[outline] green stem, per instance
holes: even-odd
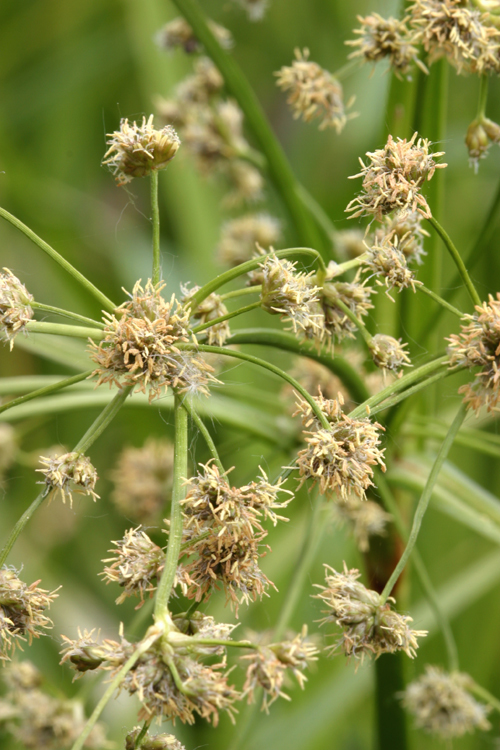
[[[348,319],[357,327],[361,334],[367,346],[370,348],[372,343],[372,336],[366,328],[363,323],[351,310],[342,300],[336,299],[334,305],[342,310]]]
[[[203,331],[216,325],[232,318],[250,311],[257,308],[261,307],[261,299],[251,304],[208,321],[191,329],[193,333],[198,333]]]
[[[137,648],[114,677],[107,688],[87,722],[81,734],[72,746],[71,750],[82,750],[86,741],[105,707],[113,695],[115,691],[120,685],[127,674],[134,666],[141,656],[150,649],[153,644],[157,641],[162,634],[162,629],[154,626],[154,633],[140,643]]]
[[[188,401],[186,397],[182,403],[183,407],[191,418],[202,435],[216,464],[218,467],[221,474],[225,474],[224,469],[214,442],[208,430],[203,421],[199,416],[196,411]]]
[[[466,416],[466,407],[462,404],[459,409],[445,438],[435,460],[424,489],[416,509],[411,530],[406,547],[397,565],[387,583],[381,595],[381,600],[384,604],[390,595],[394,586],[406,565],[414,547],[419,533],[422,521],[439,474],[451,448],[455,437],[461,426]]]
[[[42,388],[12,400],[0,406],[0,414],[11,408],[23,403],[30,401],[39,397],[51,394],[79,382],[85,380],[91,376],[93,371],[89,370],[78,375],[65,379],[61,380],[54,384]]]
[[[434,217],[430,217],[428,220],[443,241],[455,264],[475,306],[480,306],[481,302],[480,298],[471,280],[466,267],[457,249],[449,236],[441,225]]]
[[[26,330],[37,333],[52,334],[85,339],[91,338],[94,340],[102,340],[105,334],[100,328],[89,328],[80,326],[76,326],[38,321],[30,321],[25,326]]]
[[[260,294],[262,287],[261,285],[255,285],[231,291],[225,294],[221,295],[220,300],[224,301],[246,295],[259,293]]]
[[[0,568],[4,565],[16,540],[36,510],[40,507],[47,495],[47,488],[44,488],[26,510],[19,519],[13,528],[6,543],[3,548],[0,554]]]
[[[486,108],[488,93],[489,79],[488,75],[483,74],[480,78],[480,84],[478,106],[478,110],[477,119],[481,120],[485,118],[486,114]]]
[[[495,710],[500,714],[500,701],[496,697],[483,687],[479,685],[474,681],[473,684],[467,686],[468,689],[477,696],[482,699]]]
[[[104,328],[104,324],[102,323],[78,314],[56,307],[33,301],[29,305],[34,309],[44,311],[68,318],[76,320],[80,322]]]
[[[430,297],[445,309],[452,313],[462,319],[465,314],[459,310],[437,294],[423,285],[417,284],[415,288]]]
[[[157,589],[154,616],[156,622],[167,619],[168,613],[168,604],[176,573],[181,548],[183,526],[182,521],[182,512],[180,502],[186,495],[185,481],[188,475],[188,412],[184,406],[183,401],[179,395],[175,394],[174,416],[175,422],[174,467],[169,537],[164,569]]]
[[[354,258],[336,265],[334,269],[334,273],[333,280],[342,275],[346,272],[352,269],[357,268],[363,264],[367,257],[368,253],[364,253]]]
[[[91,294],[96,298],[106,310],[113,311],[117,306],[110,300],[82,274],[75,268],[55,250],[18,219],[3,208],[0,208],[0,215],[23,233],[71,275]]]
[[[411,397],[425,388],[427,388],[443,379],[448,377],[458,371],[458,368],[453,370],[447,369],[437,373],[425,379],[413,386],[405,390],[401,393],[385,401],[378,407],[371,409],[370,413],[374,415],[391,408]],[[465,370],[465,366],[460,368]]]
[[[141,730],[134,743],[134,750],[138,750],[140,749],[144,739],[145,739],[149,729],[152,719],[150,719],[145,721]]]
[[[153,262],[152,273],[152,282],[155,286],[160,282],[161,274],[160,234],[160,224],[158,198],[158,171],[154,169],[151,173],[151,203],[152,225]]]
[[[182,646],[185,642],[191,645],[209,645],[229,647],[253,649],[257,651],[260,646],[249,641],[237,641],[228,639],[206,638],[199,638],[195,636],[186,636],[186,640],[180,640],[179,642]],[[173,640],[173,645],[175,646],[177,642]]]

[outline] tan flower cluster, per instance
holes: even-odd
[[[139,281],[135,285],[129,301],[118,307],[113,315],[105,313],[104,339],[98,344],[91,342],[89,351],[92,359],[99,367],[92,373],[98,376],[97,385],[108,383],[123,386],[137,386],[137,390],[144,393],[149,389],[149,401],[158,398],[169,386],[182,392],[208,394],[207,385],[215,380],[212,368],[192,351],[181,351],[176,344],[189,342],[189,309],[182,307],[173,294],[168,303],[163,299],[161,292],[165,285],[161,282],[155,286],[149,280],[144,290]]]
[[[73,500],[72,493],[90,495],[94,501],[100,497],[94,492],[98,476],[88,457],[76,451],[50,457],[40,457],[40,462],[45,468],[35,470],[45,476],[46,494],[53,496],[59,493],[64,504],[68,498],[71,507]]]
[[[203,465],[197,476],[188,480],[188,491],[185,499],[181,502],[183,508],[185,555],[190,556],[185,563],[181,563],[180,571],[193,580],[185,595],[198,601],[210,595],[217,582],[222,582],[227,598],[237,613],[239,604],[262,597],[271,583],[259,568],[258,561],[265,553],[261,551],[263,539],[268,535],[261,525],[262,518],[268,518],[274,523],[284,519],[274,511],[284,508],[290,502],[291,497],[278,502],[278,494],[285,492],[281,487],[281,482],[275,485],[271,484],[264,473],[257,481],[240,488],[231,487],[227,480],[227,473],[222,475],[214,464]]]
[[[157,131],[153,125],[153,114],[147,120],[144,116],[140,127],[135,122],[131,126],[126,118],[120,121],[120,130],[108,135],[107,144],[109,148],[105,154],[102,164],[109,166],[119,186],[129,183],[133,178],[148,176],[154,171],[163,170],[174,157],[180,145],[180,140],[172,126],[167,126]]]
[[[377,658],[382,654],[403,651],[411,658],[415,657],[418,646],[417,638],[427,635],[427,631],[414,631],[407,625],[412,621],[411,617],[402,615],[392,610],[389,602],[396,601],[390,597],[387,603],[383,603],[380,595],[375,591],[368,589],[357,580],[361,575],[357,569],[348,570],[344,562],[344,573],[340,573],[325,564],[325,576],[326,586],[315,585],[322,592],[314,597],[319,598],[327,605],[328,609],[323,611],[328,615],[320,622],[334,622],[343,629],[343,633],[331,650],[342,648],[346,656],[353,657],[362,663],[365,656]]]
[[[33,638],[45,634],[41,631],[52,628],[52,622],[44,613],[58,596],[57,591],[49,592],[38,587],[39,580],[29,585],[21,581],[15,569],[4,566],[0,571],[0,660],[9,660],[9,654],[27,638],[30,644]]]
[[[33,317],[33,311],[30,305],[34,298],[28,291],[18,278],[8,269],[3,268],[4,273],[0,273],[0,340],[9,341],[11,351],[13,348],[15,336],[21,331],[25,329],[26,325]]]
[[[303,673],[312,661],[316,660],[318,651],[314,644],[307,640],[307,626],[304,626],[300,634],[288,640],[273,644],[260,646],[254,651],[242,657],[242,661],[248,662],[245,683],[243,689],[243,697],[247,696],[249,705],[254,702],[256,689],[263,688],[262,710],[269,713],[269,706],[280,697],[290,700],[290,698],[283,690],[284,681],[288,672],[293,673],[302,690],[307,679]]]
[[[316,63],[309,60],[309,50],[305,48],[302,52],[295,48],[295,59],[290,66],[284,66],[276,73],[278,86],[284,91],[290,91],[287,101],[294,113],[294,119],[301,117],[306,123],[316,119],[321,119],[319,130],[334,127],[337,133],[341,132],[348,120],[355,116],[354,114],[347,115],[346,111],[352,105],[353,99],[345,105],[343,97],[343,88],[339,81],[331,74]]]
[[[430,64],[444,55],[456,67],[459,73],[469,71],[481,75],[500,71],[500,31],[488,22],[488,15],[470,7],[461,0],[416,0],[410,8],[412,26],[417,30],[417,41],[422,44],[429,57]]]
[[[155,40],[160,48],[167,50],[172,50],[178,47],[182,48],[187,54],[198,53],[202,52],[203,48],[187,21],[182,17],[178,17],[167,23],[155,36]],[[223,49],[230,49],[233,45],[233,40],[230,31],[209,19],[207,23],[211,31]]]
[[[396,339],[392,336],[381,334],[376,334],[371,340],[369,346],[375,365],[385,371],[394,372],[399,378],[402,374],[402,367],[407,366],[411,366],[411,361],[405,349],[409,345],[401,343],[401,339]]]
[[[123,589],[123,593],[117,598],[116,603],[120,604],[128,597],[132,595],[140,595],[140,602],[135,609],[140,608],[144,602],[144,595],[149,593],[151,597],[156,587],[156,581],[160,575],[164,565],[165,555],[164,551],[150,539],[148,535],[139,527],[135,529],[129,529],[121,540],[112,542],[116,548],[108,551],[114,556],[103,560],[104,563],[111,563],[101,574],[107,583],[118,583]]]
[[[415,293],[417,285],[423,282],[416,280],[412,270],[408,267],[407,258],[399,247],[397,234],[386,235],[380,239],[375,236],[374,243],[368,250],[363,264],[364,268],[369,269],[376,278],[376,283],[380,286],[386,286],[386,296],[392,299],[389,293],[391,289],[397,288],[399,292],[406,288],[411,288]]]
[[[327,278],[323,286],[321,294],[321,303],[324,314],[325,335],[331,337],[332,343],[335,338],[339,342],[346,338],[354,338],[358,328],[336,303],[340,301],[345,305],[360,319],[367,315],[369,310],[373,308],[370,299],[373,289],[364,282],[360,284],[358,276],[353,282],[345,282],[330,280]]]
[[[223,224],[221,231],[221,235],[218,246],[218,258],[221,263],[231,266],[236,266],[252,258],[256,250],[256,245],[266,250],[281,240],[282,236],[281,222],[277,218],[265,213],[247,214],[228,221]]]
[[[83,731],[86,721],[83,704],[79,701],[56,697],[41,689],[43,677],[30,661],[10,663],[2,673],[9,692],[0,700],[0,726],[13,736],[18,743],[27,750],[58,750],[71,747]],[[107,742],[103,725],[98,723],[94,726],[85,743],[85,747],[91,750],[101,750],[114,747],[114,743]]]
[[[173,446],[168,440],[149,438],[141,448],[128,447],[123,449],[113,470],[110,474],[114,487],[111,498],[121,513],[125,516],[141,523],[155,522],[167,504],[172,484],[174,452]]]
[[[408,264],[415,262],[417,265],[421,265],[426,254],[424,247],[424,239],[430,236],[428,232],[422,227],[423,217],[419,212],[409,212],[402,215],[384,216],[384,225],[375,232],[375,236],[376,242],[380,245],[384,245],[384,237],[388,236],[397,238],[397,245],[398,249],[405,257]]]
[[[450,367],[461,366],[481,368],[473,381],[460,387],[458,392],[464,394],[464,403],[477,413],[483,405],[491,412],[497,411],[500,398],[500,293],[497,293],[497,300],[490,295],[488,301],[475,308],[476,312],[471,315],[465,315],[463,319],[464,323],[460,334],[452,334],[449,339],[449,361]]]
[[[140,744],[141,750],[186,750],[184,746],[178,741],[174,735],[164,733],[150,736],[147,732]],[[137,746],[137,741],[142,731],[142,727],[135,727],[132,731],[127,734],[125,742],[125,750],[136,750]]]
[[[417,211],[424,217],[431,217],[431,212],[426,200],[420,191],[426,180],[430,180],[437,169],[446,167],[446,164],[437,164],[435,158],[442,156],[444,152],[430,153],[429,148],[431,144],[427,139],[417,139],[417,132],[408,140],[398,138],[394,140],[391,134],[384,148],[366,154],[371,162],[367,165],[360,159],[362,171],[349,179],[363,178],[361,194],[351,201],[345,210],[352,213],[351,218],[362,216],[371,216],[380,221],[388,214],[394,211],[402,212]]]
[[[196,320],[203,324],[207,324],[214,320],[227,314],[228,311],[219,294],[212,293],[201,302],[196,308],[192,316]],[[229,323],[227,320],[212,325],[203,332],[209,345],[219,346],[223,346],[227,339],[231,334]],[[190,297],[200,288],[195,286],[192,290],[183,289],[182,304],[189,306]]]
[[[354,34],[360,35],[358,39],[346,42],[347,45],[357,48],[349,55],[350,59],[362,58],[366,61],[375,63],[383,59],[388,58],[397,78],[408,76],[414,63],[426,72],[428,71],[418,59],[418,50],[414,43],[415,32],[408,29],[407,23],[409,19],[405,18],[401,20],[392,17],[384,18],[377,13],[373,13],[365,17],[357,16],[358,21],[362,24],[360,29],[354,29]]]
[[[358,497],[351,495],[344,500],[340,499],[331,505],[333,517],[340,524],[347,524],[360,551],[364,553],[368,552],[370,548],[370,538],[376,536],[385,536],[387,532],[387,525],[392,520],[392,516],[384,511],[379,504],[371,500],[362,500]]]
[[[447,740],[473,732],[477,729],[486,731],[492,727],[486,717],[491,708],[475,700],[468,690],[474,684],[469,675],[457,672],[447,673],[438,667],[427,665],[426,672],[408,686],[400,696],[404,707],[415,719],[416,726]]]
[[[469,154],[469,162],[477,174],[479,164],[479,160],[485,157],[492,143],[500,143],[500,127],[497,123],[483,116],[474,120],[468,128],[466,135],[465,141]]]
[[[314,484],[319,483],[320,494],[325,494],[332,491],[345,500],[351,492],[364,500],[367,488],[373,485],[373,466],[378,465],[385,471],[383,456],[384,450],[378,447],[380,443],[379,432],[381,426],[377,423],[373,423],[367,418],[359,420],[348,417],[342,410],[343,399],[327,400],[321,394],[314,399],[330,423],[330,429],[323,428],[313,413],[309,404],[299,397],[296,414],[301,414],[305,429],[304,435],[307,447],[298,452],[297,461],[301,485],[308,479],[312,479]]]

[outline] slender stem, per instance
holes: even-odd
[[[435,383],[456,373],[460,369],[465,369],[466,366],[452,370],[448,369],[439,372],[425,379],[395,396],[384,401],[381,405],[370,410],[371,415],[377,415],[380,411],[384,411],[393,407],[424,389],[428,388]]]
[[[81,750],[105,707],[113,695],[115,691],[120,685],[127,674],[134,666],[139,659],[159,638],[162,634],[162,630],[158,626],[154,626],[150,630],[154,630],[153,634],[148,637],[139,644],[137,648],[125,663],[109,684],[107,688],[87,722],[81,734],[72,746],[71,750]]]
[[[116,305],[110,300],[82,274],[75,268],[55,250],[18,219],[3,208],[0,208],[0,215],[23,233],[54,260],[71,275],[91,294],[98,299],[101,305],[106,309],[110,311],[115,309]]]
[[[489,79],[488,75],[483,74],[480,78],[479,100],[478,103],[478,114],[477,116],[479,120],[484,119],[486,114],[486,108],[488,93]]]
[[[471,280],[466,267],[457,249],[449,236],[437,220],[431,216],[428,220],[443,241],[451,256],[456,266],[473,302],[475,306],[481,305],[481,300]]]
[[[161,278],[161,265],[160,242],[160,222],[159,215],[158,192],[158,171],[154,169],[151,173],[151,203],[152,225],[153,262],[152,275],[152,282],[154,285],[158,284]]]
[[[222,301],[225,301],[232,298],[236,298],[242,296],[259,293],[260,295],[261,289],[261,285],[256,285],[235,290],[222,295],[220,297]]]
[[[51,394],[79,382],[85,380],[91,376],[93,371],[89,370],[78,375],[65,379],[61,380],[56,383],[31,392],[23,396],[14,399],[0,406],[0,414],[11,408],[23,403],[30,401],[39,397]]]
[[[27,331],[48,334],[52,334],[85,339],[91,338],[94,340],[102,340],[104,337],[104,331],[98,328],[89,328],[80,326],[76,326],[38,321],[29,321],[25,327]]]
[[[199,638],[195,636],[186,636],[187,642],[191,645],[209,645],[250,649],[257,650],[260,646],[249,641],[237,641],[228,639],[206,638]],[[182,645],[184,641],[180,639],[179,643]]]
[[[180,501],[184,499],[186,492],[185,481],[188,475],[188,412],[183,404],[183,399],[175,393],[174,415],[175,424],[174,467],[169,538],[164,569],[157,589],[154,615],[155,621],[164,620],[168,614],[168,603],[171,593],[176,573],[182,539],[182,515]]]
[[[56,307],[33,301],[29,305],[34,309],[44,311],[68,318],[76,320],[80,322],[104,328],[104,324],[100,322],[84,316]]]
[[[255,302],[231,312],[208,321],[191,329],[193,333],[198,333],[203,331],[225,321],[255,309],[259,308],[261,305],[261,299]]]
[[[152,719],[152,718],[145,721],[141,730],[134,742],[134,750],[139,750],[148,732]]]
[[[193,407],[189,402],[187,398],[185,398],[182,403],[183,407],[188,413],[202,435],[221,474],[224,474],[224,469],[214,442],[206,426]]]
[[[479,685],[474,681],[473,684],[466,686],[469,690],[483,700],[495,710],[500,714],[500,701],[492,694],[488,690],[483,687]]]
[[[462,319],[465,314],[459,310],[437,294],[423,285],[419,284],[415,286],[415,288],[430,297],[445,309],[452,313]]]
[[[26,511],[22,515],[17,522],[10,533],[9,537],[0,554],[0,568],[4,565],[16,540],[28,522],[35,512],[41,505],[47,496],[47,490],[45,487],[30,505]]]
[[[351,269],[357,268],[363,264],[367,257],[367,253],[363,253],[355,258],[336,265],[334,269],[334,274],[333,279],[335,279]]]
[[[424,489],[416,509],[407,545],[396,567],[390,577],[381,595],[381,600],[384,604],[390,595],[394,586],[406,565],[415,545],[424,515],[427,509],[429,501],[440,472],[453,443],[455,437],[461,426],[466,414],[466,407],[462,404],[459,409],[445,438],[435,460]]]
[[[367,346],[370,347],[372,342],[372,336],[366,328],[364,324],[351,310],[342,300],[336,299],[334,305],[343,311],[346,316],[359,330]]]

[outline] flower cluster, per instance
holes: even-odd
[[[373,360],[376,366],[382,369],[384,373],[387,371],[394,373],[399,377],[403,374],[401,368],[405,366],[411,366],[411,362],[405,349],[408,344],[402,344],[400,339],[396,339],[388,335],[380,334],[373,336],[369,345]]]
[[[463,318],[464,324],[460,333],[451,335],[449,339],[449,361],[450,367],[463,366],[470,368],[480,366],[480,370],[473,381],[460,387],[459,392],[464,394],[464,402],[477,413],[483,405],[490,411],[497,411],[500,398],[500,292],[496,300],[489,294],[489,300],[481,305],[476,306],[476,312]]]
[[[302,117],[305,122],[309,122],[315,119],[320,119],[320,130],[330,127],[334,127],[337,133],[341,132],[347,121],[356,115],[347,115],[346,110],[353,104],[352,99],[345,107],[342,86],[338,80],[331,74],[316,63],[309,60],[309,50],[305,48],[302,52],[298,49],[294,49],[296,58],[290,66],[283,66],[277,74],[277,85],[284,91],[290,91],[287,101],[294,112],[294,119]]]
[[[426,254],[424,247],[424,238],[429,237],[429,233],[422,227],[423,217],[419,212],[406,212],[402,215],[396,214],[392,216],[385,216],[383,225],[375,233],[374,243],[367,242],[368,245],[373,244],[383,245],[385,237],[389,236],[395,238],[394,242],[397,246],[398,250],[405,256],[408,264],[414,263],[421,265]]]
[[[94,501],[100,497],[94,492],[98,476],[96,471],[87,456],[75,451],[69,453],[47,457],[40,456],[40,462],[45,468],[35,470],[45,475],[46,494],[54,495],[59,493],[64,504],[68,498],[71,507],[73,499],[72,493],[90,495]]]
[[[143,750],[185,750],[185,747],[178,741],[174,735],[164,733],[150,736],[147,732],[141,741],[140,748]],[[132,731],[127,734],[125,742],[125,750],[136,750],[137,746],[137,741],[142,731],[142,727],[135,727]]]
[[[485,157],[492,143],[500,143],[500,126],[496,123],[488,118],[481,116],[473,121],[468,128],[466,135],[465,141],[469,154],[469,164],[474,167],[476,174],[478,169],[480,159]]]
[[[407,25],[408,17],[401,20],[390,17],[386,19],[382,17],[376,12],[366,17],[357,16],[358,20],[361,24],[361,28],[353,30],[355,34],[359,35],[358,39],[346,42],[346,44],[356,48],[354,52],[350,54],[349,58],[361,58],[368,62],[375,63],[387,57],[397,77],[407,76],[414,62],[426,72],[426,67],[417,59],[418,50],[414,43],[415,32],[410,32]]]
[[[427,635],[427,631],[417,631],[410,628],[408,623],[412,621],[412,617],[401,615],[390,608],[389,602],[395,602],[391,597],[386,603],[377,592],[368,589],[357,580],[361,575],[357,569],[348,570],[344,562],[344,573],[340,573],[325,564],[325,586],[316,585],[322,592],[314,597],[321,599],[329,609],[323,611],[328,615],[320,622],[334,622],[343,629],[343,633],[331,650],[342,648],[346,656],[353,657],[362,663],[365,656],[377,658],[382,654],[403,651],[411,658],[415,657],[418,646],[417,638]]]
[[[360,284],[358,276],[353,282],[342,282],[329,279],[331,266],[330,264],[327,274],[327,279],[324,284],[321,293],[321,303],[324,315],[324,335],[341,342],[345,338],[354,338],[357,328],[355,324],[338,305],[339,300],[345,305],[360,319],[368,314],[368,312],[373,306],[369,300],[374,290],[364,282]]]
[[[221,263],[231,266],[236,266],[252,258],[255,253],[257,245],[265,250],[279,241],[282,236],[281,224],[279,220],[266,213],[247,214],[228,221],[223,224],[221,231],[221,235],[218,246],[218,257]]]
[[[211,367],[192,351],[181,351],[176,344],[189,342],[189,309],[182,307],[173,294],[168,303],[160,296],[165,283],[154,285],[149,280],[144,290],[139,281],[135,285],[129,300],[115,310],[115,315],[105,313],[104,339],[98,344],[90,342],[90,356],[99,367],[92,373],[98,376],[97,385],[108,383],[122,386],[137,386],[137,390],[144,393],[149,389],[149,401],[159,397],[169,386],[183,392],[208,394],[207,387],[210,382],[215,382]]]
[[[156,588],[156,581],[159,577],[164,566],[165,554],[163,550],[151,540],[149,536],[140,527],[129,529],[121,540],[112,542],[116,548],[108,551],[114,556],[102,561],[106,563],[111,563],[101,574],[107,583],[118,583],[123,589],[123,593],[117,598],[116,603],[120,604],[130,595],[140,595],[140,602],[136,608],[140,608],[144,602],[144,593],[152,595]]]
[[[438,667],[427,665],[425,674],[409,684],[401,696],[404,708],[414,717],[416,726],[447,740],[464,735],[477,729],[488,730],[491,726],[486,717],[490,708],[475,700],[468,690],[474,684],[469,675],[457,672],[447,673]]]
[[[191,27],[183,17],[178,17],[169,22],[157,33],[155,38],[159,47],[167,50],[171,50],[180,47],[188,54],[199,53],[203,50],[203,48],[193,31]],[[208,19],[208,25],[212,33],[223,48],[228,49],[233,46],[233,41],[231,33],[225,28]]]
[[[25,329],[26,325],[33,317],[33,311],[30,305],[34,298],[28,291],[18,278],[8,269],[3,268],[4,273],[0,273],[0,340],[9,341],[11,351],[13,347],[15,336],[21,331]]]
[[[375,237],[374,243],[368,250],[363,264],[365,268],[370,270],[376,278],[376,283],[381,286],[385,286],[387,296],[392,299],[388,293],[391,289],[396,288],[400,291],[406,288],[410,288],[415,292],[416,285],[423,283],[416,280],[413,272],[408,266],[406,257],[399,247],[397,234],[389,234],[381,238]]]
[[[217,318],[227,315],[228,311],[221,299],[220,295],[213,293],[205,298],[201,303],[197,305],[192,316],[196,320],[203,324],[209,324]],[[223,346],[228,337],[232,334],[227,320],[207,326],[206,331],[207,343],[210,345]],[[195,286],[192,290],[183,289],[184,294],[182,302],[188,307],[190,298],[199,288]]]
[[[298,452],[297,463],[302,484],[308,479],[312,479],[314,483],[319,483],[320,493],[325,494],[332,491],[345,500],[351,492],[364,500],[367,488],[373,485],[373,465],[379,465],[385,471],[383,456],[384,450],[378,447],[380,443],[379,434],[380,424],[371,422],[368,418],[359,420],[348,417],[342,410],[343,399],[327,400],[321,394],[314,399],[329,422],[329,430],[322,427],[313,412],[309,403],[300,398],[295,413],[301,415],[306,430],[304,434],[307,447]]]
[[[409,141],[399,138],[395,141],[390,134],[384,148],[367,153],[370,162],[367,166],[360,158],[362,171],[350,178],[363,177],[362,193],[351,201],[345,211],[353,212],[351,218],[371,215],[380,222],[385,216],[393,211],[403,212],[418,211],[423,217],[430,217],[431,213],[425,197],[419,191],[426,181],[432,178],[436,169],[446,167],[446,164],[437,164],[435,160],[445,152],[438,152],[433,154],[429,152],[430,142],[426,139],[417,139],[416,132]]]
[[[350,528],[356,544],[361,552],[368,552],[370,548],[370,538],[376,536],[385,536],[387,532],[387,526],[393,518],[377,503],[371,500],[362,500],[358,497],[351,495],[344,500],[340,499],[331,505],[333,517],[340,524],[347,524]]]

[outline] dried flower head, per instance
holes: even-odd
[[[397,77],[407,77],[414,62],[426,72],[428,71],[419,60],[417,47],[413,44],[415,33],[409,30],[407,25],[408,17],[401,20],[391,17],[383,18],[377,12],[365,17],[358,16],[357,18],[361,25],[360,29],[354,29],[354,34],[360,35],[358,39],[346,42],[346,44],[357,49],[349,55],[349,59],[362,58],[366,61],[375,63],[387,57]]]
[[[304,426],[308,428],[304,434],[307,447],[298,452],[297,463],[302,484],[308,479],[312,479],[314,484],[318,481],[321,495],[331,491],[344,499],[352,492],[364,500],[366,490],[372,485],[373,466],[378,464],[385,471],[383,459],[384,449],[379,449],[379,429],[383,428],[377,423],[373,423],[367,418],[359,420],[348,417],[342,410],[343,399],[327,400],[321,394],[314,399],[330,423],[330,429],[323,428],[313,413],[309,403],[299,397],[296,414],[301,414]]]
[[[218,257],[221,263],[234,266],[251,259],[256,249],[256,245],[266,249],[278,242],[282,236],[281,222],[276,218],[264,213],[247,214],[223,223],[221,230],[221,235],[218,247]]]
[[[389,292],[392,288],[397,288],[399,292],[406,288],[411,288],[415,293],[417,285],[423,283],[415,279],[414,273],[408,266],[406,257],[399,247],[397,235],[386,235],[380,239],[376,237],[372,246],[368,249],[364,263],[364,267],[370,270],[375,275],[377,285],[386,287],[386,295],[391,299]]]
[[[165,283],[154,286],[149,280],[144,290],[139,281],[135,285],[129,300],[116,309],[116,315],[105,314],[104,339],[98,344],[90,342],[90,357],[99,366],[93,373],[98,376],[97,385],[108,383],[123,386],[137,386],[137,390],[144,393],[149,389],[149,400],[159,397],[169,386],[181,392],[208,394],[207,385],[216,380],[212,375],[212,368],[192,351],[181,351],[176,344],[189,342],[189,309],[182,307],[173,294],[168,303],[160,296]]]
[[[167,503],[172,485],[174,450],[170,441],[163,439],[148,438],[141,448],[128,447],[124,448],[118,458],[117,463],[110,476],[114,483],[114,489],[111,496],[113,501],[121,513],[128,518],[143,523],[156,521]]]
[[[360,283],[358,277],[352,282],[345,282],[330,280],[327,272],[327,279],[322,287],[321,302],[325,318],[325,332],[334,339],[340,342],[345,338],[355,338],[357,327],[336,303],[340,301],[345,305],[360,319],[367,315],[369,310],[373,308],[370,299],[373,289],[364,282]]]
[[[268,0],[235,0],[245,11],[250,21],[260,21],[263,17],[267,9],[268,5]]]
[[[360,551],[364,553],[370,550],[370,538],[376,536],[385,536],[387,532],[387,524],[392,520],[392,516],[384,511],[379,504],[371,500],[362,500],[358,497],[351,495],[344,500],[340,499],[331,505],[332,514],[336,522],[340,524],[347,524]]]
[[[444,55],[456,67],[459,73],[469,71],[482,75],[491,72],[499,73],[500,31],[489,23],[488,14],[467,6],[462,0],[416,0],[410,8],[412,25],[417,31],[417,41],[421,43],[428,54],[430,64]]]
[[[422,227],[422,222],[423,218],[419,212],[409,212],[402,215],[397,214],[384,217],[384,225],[374,233],[376,239],[374,243],[367,241],[368,245],[377,243],[383,245],[386,237],[397,238],[397,248],[405,257],[409,264],[414,262],[418,265],[423,264],[423,258],[426,254],[424,247],[424,238],[429,237],[429,233]]]
[[[203,48],[187,21],[182,17],[178,17],[169,22],[156,34],[155,39],[159,47],[167,50],[171,50],[180,47],[189,54],[202,52]],[[228,49],[233,46],[233,40],[230,31],[209,19],[208,25],[212,33],[223,48]]]
[[[16,434],[13,426],[7,423],[0,423],[0,482],[8,469],[9,469],[14,462],[18,449]]]
[[[435,160],[445,152],[429,153],[430,142],[426,139],[417,139],[417,132],[409,141],[399,138],[395,141],[390,134],[384,148],[366,154],[371,162],[367,165],[360,159],[362,171],[349,179],[363,178],[361,194],[351,201],[345,211],[353,212],[350,218],[373,215],[379,222],[386,215],[394,211],[402,212],[417,211],[424,217],[431,217],[431,212],[426,200],[419,192],[426,180],[430,180],[437,168],[444,168],[447,164],[437,164]]]
[[[178,741],[174,735],[164,733],[150,736],[147,732],[145,736],[142,740],[140,746],[141,750],[186,750],[184,746]],[[142,731],[142,727],[135,727],[132,731],[127,734],[125,742],[125,750],[136,750],[136,743],[138,738]]]
[[[102,164],[109,166],[119,186],[129,183],[133,178],[148,176],[154,171],[164,169],[174,157],[180,145],[180,140],[172,126],[167,126],[157,131],[153,125],[153,114],[146,120],[145,116],[140,127],[135,122],[131,126],[126,118],[120,121],[120,130],[108,135],[109,139],[107,143],[109,149],[105,154]]]
[[[71,507],[73,500],[72,493],[90,495],[95,502],[99,497],[94,491],[98,476],[95,469],[87,457],[75,451],[52,457],[40,457],[40,462],[45,468],[35,470],[45,475],[46,494],[53,496],[59,492],[64,504],[68,498]]]
[[[425,673],[408,685],[405,691],[400,695],[404,707],[415,719],[416,726],[445,739],[450,739],[474,732],[477,728],[486,732],[491,726],[486,717],[491,708],[475,700],[468,690],[474,684],[469,675],[457,672],[448,673],[435,666],[427,665]]]
[[[347,121],[356,115],[347,115],[346,110],[352,105],[353,100],[344,105],[342,84],[330,74],[316,63],[309,60],[309,50],[305,48],[302,52],[295,48],[295,59],[290,66],[283,66],[277,73],[277,85],[284,91],[290,91],[287,100],[293,111],[295,120],[301,116],[306,123],[318,118],[321,120],[320,131],[329,127],[334,127],[337,133],[341,132]]]
[[[402,375],[402,367],[407,366],[411,366],[411,361],[405,349],[409,345],[401,343],[401,339],[396,339],[391,336],[380,334],[376,334],[371,340],[369,346],[375,365],[384,371],[391,371],[399,377]]]
[[[165,557],[164,551],[150,539],[148,535],[139,527],[135,529],[129,529],[121,540],[112,542],[116,548],[108,551],[114,556],[103,560],[104,563],[111,563],[110,567],[106,566],[101,574],[107,583],[113,582],[119,584],[123,589],[123,593],[117,598],[116,603],[121,604],[128,596],[139,595],[141,600],[136,609],[140,608],[144,602],[144,594],[150,593],[151,597],[156,587],[156,581],[163,569]]]
[[[9,341],[11,351],[13,347],[15,336],[21,331],[25,329],[26,325],[33,317],[33,311],[30,305],[34,298],[28,291],[18,278],[8,269],[3,268],[4,273],[0,273],[0,340]]]
[[[324,610],[327,615],[320,623],[334,622],[343,629],[343,633],[331,650],[341,647],[347,657],[353,656],[362,663],[365,656],[377,658],[383,653],[392,653],[402,650],[411,658],[415,657],[418,646],[417,638],[427,635],[427,631],[415,631],[409,628],[408,623],[412,621],[412,617],[401,615],[390,608],[390,602],[396,601],[390,597],[385,604],[381,596],[375,591],[367,589],[357,580],[361,575],[357,569],[348,570],[344,562],[344,573],[340,573],[325,564],[325,576],[326,586],[315,585],[322,592],[314,597],[321,599],[327,606],[329,610]]]
[[[0,660],[7,660],[10,654],[20,642],[27,639],[30,644],[33,638],[44,634],[41,630],[52,628],[52,622],[44,613],[58,596],[57,591],[49,592],[38,587],[39,580],[29,586],[20,580],[15,569],[4,566],[0,571]]]
[[[459,387],[459,393],[464,393],[464,403],[477,413],[482,406],[486,406],[488,411],[497,411],[500,398],[500,293],[497,293],[497,300],[490,295],[488,301],[478,305],[474,314],[464,316],[462,328],[460,334],[452,334],[448,340],[450,345],[448,350],[450,367],[465,366],[470,369],[477,366],[481,368],[472,382]]]
[[[227,315],[228,311],[219,294],[213,293],[207,297],[196,307],[192,317],[203,325],[209,324],[217,318]],[[223,346],[231,334],[228,320],[209,325],[204,332],[208,345]],[[183,304],[188,305],[191,297],[201,287],[194,287],[189,291],[186,286],[183,290]]]

